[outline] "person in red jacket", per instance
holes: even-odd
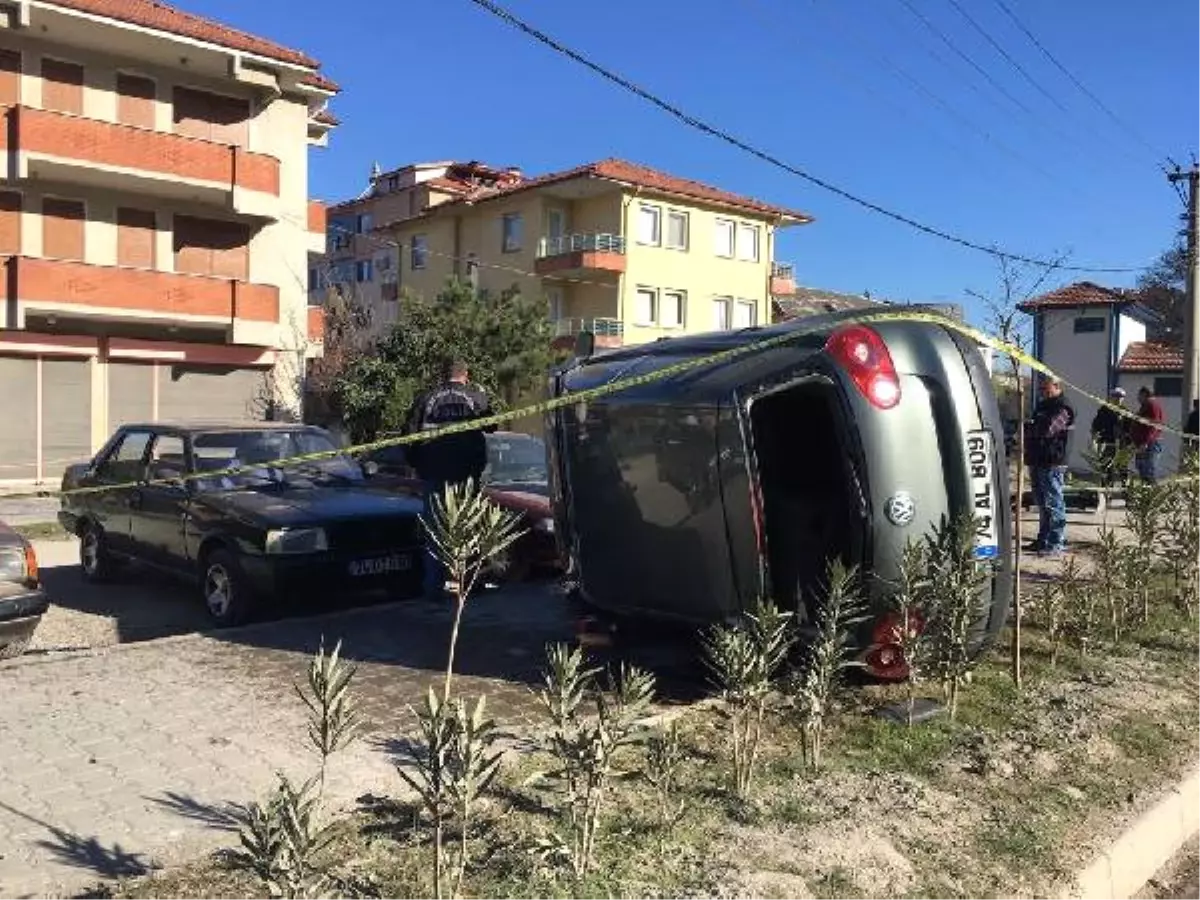
[[[1151,388],[1143,385],[1138,391],[1139,407],[1137,414],[1140,418],[1156,424],[1133,422],[1130,429],[1130,439],[1136,451],[1135,464],[1137,471],[1143,482],[1150,484],[1156,483],[1158,479],[1158,459],[1162,452],[1161,434],[1162,430],[1161,424],[1166,421],[1161,402],[1155,397]]]

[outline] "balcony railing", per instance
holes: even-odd
[[[771,262],[771,277],[794,280],[794,269],[793,264],[782,262]]]
[[[625,254],[625,239],[619,235],[608,233],[578,233],[540,239],[537,256],[543,258],[573,253],[608,253]]]
[[[557,320],[555,324],[555,337],[572,337],[583,332],[589,332],[600,338],[623,338],[623,322],[614,318],[565,318]]]

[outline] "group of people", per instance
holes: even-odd
[[[1077,414],[1064,395],[1062,382],[1054,377],[1041,378],[1040,398],[1026,427],[1025,462],[1031,469],[1034,500],[1039,509],[1039,528],[1037,536],[1024,549],[1046,556],[1060,556],[1065,550],[1066,509],[1064,491],[1071,436]],[[1117,460],[1122,447],[1133,449],[1135,470],[1144,483],[1157,483],[1165,416],[1162,404],[1149,386],[1138,390],[1138,406],[1133,419],[1125,409],[1125,391],[1117,386],[1110,391],[1109,405],[1101,406],[1091,424],[1090,432],[1100,458],[1102,487],[1109,487],[1115,482],[1126,483],[1127,473]],[[1193,436],[1197,435],[1200,404],[1194,401],[1184,431]]]

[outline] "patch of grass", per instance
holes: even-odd
[[[987,858],[1011,868],[1026,867],[1048,867],[1055,859],[1056,828],[1029,815],[1016,815],[1011,817],[1005,815],[1004,820],[989,822],[981,828],[976,837],[977,843]]]
[[[955,746],[962,727],[950,723],[943,717],[911,727],[870,716],[850,720],[841,724],[830,746],[831,759],[839,759],[849,768],[865,771],[887,770],[929,777],[935,776],[941,762]]]
[[[57,522],[40,522],[12,526],[14,531],[20,534],[28,540],[65,540],[75,536],[66,530]]]
[[[1110,738],[1127,756],[1156,764],[1164,761],[1176,753],[1178,745],[1172,730],[1168,725],[1160,722],[1138,719],[1125,719],[1115,724],[1109,733]]]
[[[769,812],[772,819],[786,825],[803,828],[819,824],[828,817],[819,810],[814,808],[803,797],[789,796],[771,804]]]
[[[812,881],[811,885],[814,896],[820,900],[827,898],[838,898],[854,896],[857,891],[857,886],[850,872],[841,866],[836,866]]]

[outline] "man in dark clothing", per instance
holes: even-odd
[[[1128,419],[1111,407],[1124,409],[1125,390],[1116,386],[1110,391],[1109,402],[1113,406],[1100,406],[1091,424],[1091,435],[1100,457],[1101,469],[1100,474],[1102,486],[1108,487],[1114,480],[1124,482],[1125,472],[1114,472],[1115,458],[1120,445],[1127,443]]]
[[[1161,436],[1165,415],[1160,401],[1155,397],[1151,388],[1144,385],[1138,392],[1139,406],[1137,415],[1152,424],[1141,422],[1133,422],[1130,429],[1130,438],[1136,452],[1135,459],[1135,467],[1143,482],[1150,484],[1156,483],[1158,479],[1157,466],[1162,450]]]
[[[1196,437],[1200,434],[1200,400],[1193,400],[1192,407],[1185,424],[1183,433]],[[1190,442],[1192,448],[1196,448],[1196,441]]]
[[[479,483],[487,463],[487,447],[484,432],[495,432],[496,425],[436,437],[410,446],[408,459],[422,481],[427,520],[433,515],[432,498],[442,495],[448,485],[460,485],[469,480]],[[460,360],[447,365],[444,382],[417,396],[408,414],[405,432],[412,434],[431,431],[443,426],[484,418],[492,413],[486,392],[469,382],[468,366]],[[424,585],[427,596],[440,596],[445,586],[445,571],[429,546],[426,552]]]
[[[1025,462],[1031,467],[1034,497],[1039,509],[1039,529],[1037,537],[1027,548],[1043,555],[1061,555],[1065,548],[1066,509],[1063,491],[1070,436],[1075,420],[1075,412],[1064,396],[1061,382],[1048,377],[1041,381],[1041,396],[1028,427]]]

